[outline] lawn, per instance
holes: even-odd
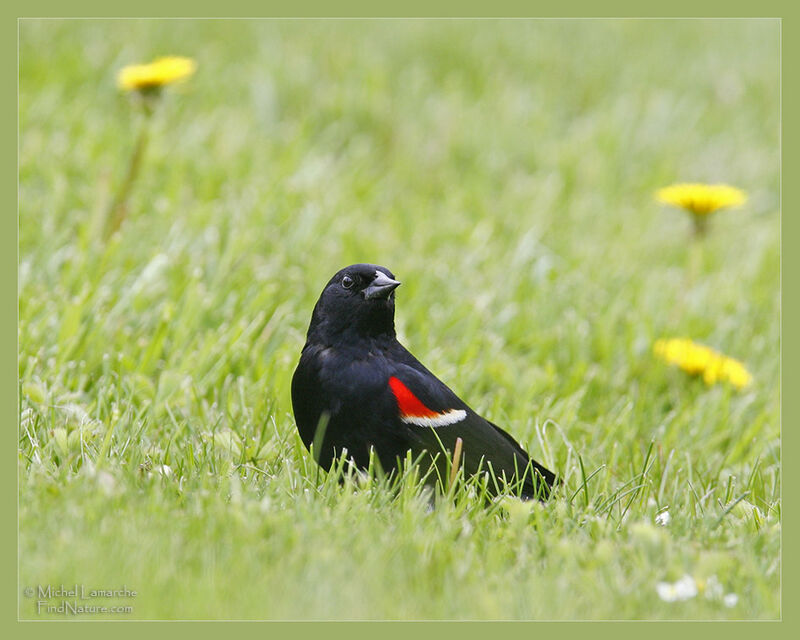
[[[21,618],[270,619],[779,619],[781,518],[779,390],[779,24],[776,20],[436,21],[22,21],[20,25],[19,256],[19,573]],[[349,263],[385,264],[404,283],[397,293],[397,329],[402,342],[477,411],[508,430],[565,482],[547,505],[504,499],[487,506],[462,484],[435,498],[418,486],[412,469],[393,487],[385,478],[348,475],[343,482],[318,470],[296,434],[289,389],[313,306],[328,277]],[[142,125],[132,97],[115,86],[119,68],[166,54],[188,55],[198,62],[195,76],[165,90],[150,121],[150,140],[121,225],[109,238],[102,231]],[[707,384],[656,358],[652,344],[663,337],[688,337],[743,362],[754,378],[747,388]],[[748,192],[747,204],[714,214],[706,237],[694,238],[688,213],[656,203],[655,191],[678,181],[729,183]],[[56,605],[76,597],[39,594],[39,585],[136,590],[136,595],[90,598],[79,604],[129,606],[127,613],[61,613]]]

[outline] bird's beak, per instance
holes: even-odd
[[[373,299],[386,299],[401,283],[388,277],[386,274],[380,271],[376,271],[376,275],[374,279],[367,288],[363,290],[364,298],[368,300]]]

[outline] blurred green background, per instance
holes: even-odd
[[[19,172],[20,586],[77,582],[93,588],[127,586],[138,590],[129,618],[776,618],[780,615],[779,264],[779,22],[773,20],[21,20]],[[361,260],[386,265],[404,282],[396,297],[399,339],[473,407],[511,432],[539,460],[566,478],[562,496],[542,508],[483,508],[463,492],[429,512],[426,498],[410,482],[394,493],[378,481],[349,480],[342,486],[317,471],[296,436],[288,390],[314,302],[331,274]],[[153,121],[149,147],[120,232],[106,242],[99,231],[136,139],[138,123],[130,97],[115,88],[119,68],[166,54],[192,56],[199,69],[186,83],[166,89]],[[675,181],[727,182],[749,192],[745,207],[715,214],[696,274],[690,273],[691,227],[687,214],[655,204],[653,191]],[[755,382],[741,393],[694,379],[653,359],[652,342],[663,336],[688,336],[745,362]],[[684,602],[665,602],[655,585],[692,575],[700,590]],[[716,580],[738,600],[728,607],[709,585]],[[20,617],[40,619],[32,599],[20,599]],[[653,521],[666,508],[669,525]]]

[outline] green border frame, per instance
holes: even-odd
[[[10,2],[2,10],[0,46],[3,52],[2,79],[6,87],[2,121],[3,152],[2,192],[8,200],[0,234],[0,286],[4,299],[10,300],[0,316],[1,409],[11,425],[17,423],[17,305],[10,302],[17,299],[17,50],[18,18],[28,17],[316,17],[781,17],[781,126],[782,176],[794,176],[799,163],[797,115],[800,111],[795,63],[800,45],[800,8],[789,8],[786,2],[768,0],[758,3],[673,0],[669,5],[649,5],[621,0],[601,4],[583,0],[543,4],[514,0],[494,0],[490,3],[471,0],[417,0],[380,4],[358,0],[340,0],[336,4],[319,0],[257,2],[253,0],[234,0],[223,5],[206,0],[169,3],[141,0],[134,5],[82,0],[66,3],[47,0]],[[413,623],[239,623],[235,632],[270,637],[345,637],[378,635],[389,639],[421,634],[428,636],[484,637],[490,631],[485,624],[502,624],[503,639],[548,636],[630,638],[642,636],[671,637],[678,633],[702,636],[724,635],[726,639],[758,635],[798,637],[800,616],[792,606],[799,593],[797,574],[797,498],[792,489],[799,486],[796,467],[783,465],[782,482],[788,502],[783,508],[782,596],[782,622],[480,623],[427,622]],[[1,465],[3,510],[7,515],[1,529],[7,578],[2,587],[2,621],[9,637],[96,637],[112,635],[117,638],[139,637],[142,633],[208,635],[217,636],[222,630],[217,625],[192,622],[149,622],[146,631],[134,622],[56,622],[17,622],[18,587],[17,582],[17,446],[8,442],[6,463]],[[797,326],[798,312],[794,281],[800,259],[792,250],[800,236],[795,180],[781,181],[781,424],[783,461],[800,437],[795,431],[800,400],[792,392],[800,340],[793,331],[783,332],[783,328]]]

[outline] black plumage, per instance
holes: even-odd
[[[397,341],[394,326],[395,288],[400,285],[388,269],[376,265],[356,264],[339,271],[327,284],[314,308],[304,348],[292,381],[292,401],[298,430],[306,447],[313,448],[318,463],[327,470],[343,451],[358,467],[367,468],[372,448],[384,471],[394,470],[410,450],[414,458],[434,459],[439,466],[455,448],[457,437],[462,439],[464,472],[469,475],[490,470],[499,482],[508,481],[524,497],[547,497],[555,480],[554,474],[533,460],[512,436],[477,414]]]

